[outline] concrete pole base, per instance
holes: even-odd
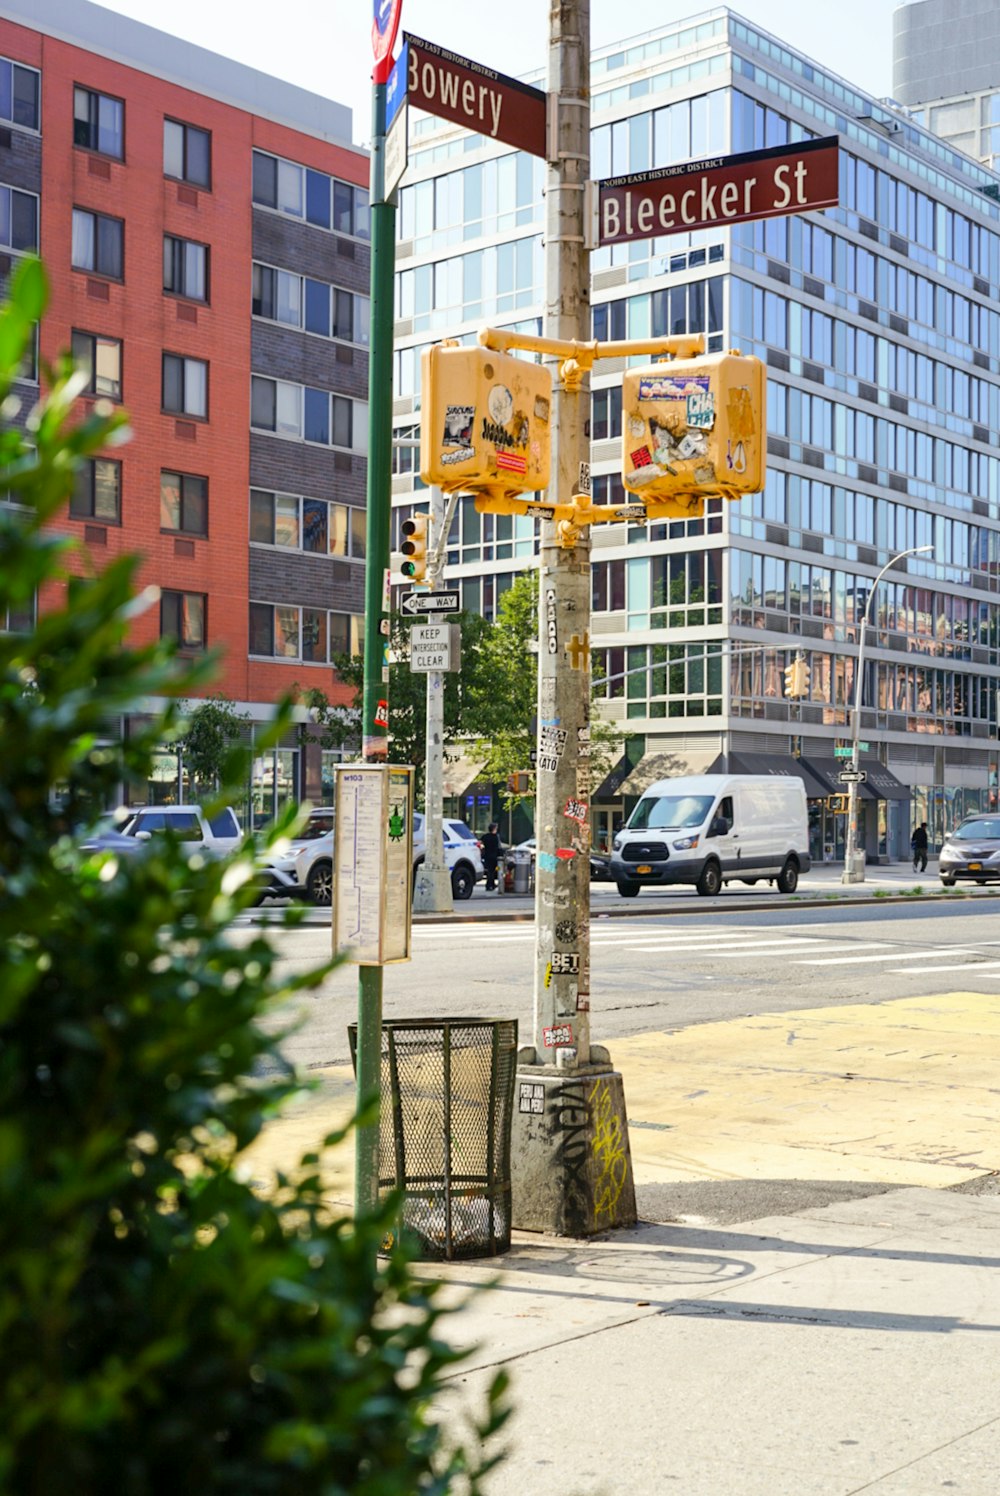
[[[865,881],[865,875],[866,855],[864,851],[859,851],[849,856],[845,863],[841,879],[842,884],[850,884],[861,883]]]
[[[417,868],[412,905],[414,912],[429,913],[452,913],[454,908],[450,871],[446,868],[428,868],[424,863]]]
[[[512,1138],[512,1199],[514,1228],[560,1236],[581,1237],[636,1224],[636,1204],[622,1075],[603,1062],[563,1069],[553,1065],[520,1064],[516,1074]]]

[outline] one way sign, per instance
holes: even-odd
[[[401,595],[400,610],[404,615],[415,616],[424,616],[430,614],[452,614],[460,611],[460,599],[457,591],[428,593],[412,591]]]

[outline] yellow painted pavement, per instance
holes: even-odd
[[[646,1034],[615,1042],[612,1056],[624,1077],[636,1182],[747,1178],[853,1180],[940,1188],[1000,1167],[1000,995],[948,993],[883,1003],[836,1006],[697,1026],[671,1034]],[[665,1125],[670,1130],[638,1126],[644,1122]]]
[[[694,1026],[674,1033],[648,1033],[614,1041],[611,1055],[624,1080],[636,1183],[765,1178],[875,1181],[902,1186],[943,1187],[1000,1168],[1000,994],[952,992],[883,1003],[836,1006]],[[272,1123],[246,1157],[253,1177],[263,1179],[285,1170],[351,1114],[354,1081],[347,1066],[323,1071],[321,1090]],[[331,1198],[350,1202],[353,1190],[353,1142],[323,1157]]]

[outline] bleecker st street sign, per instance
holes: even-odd
[[[839,178],[838,137],[829,137],[787,146],[690,163],[601,181],[598,185],[598,243],[602,246],[701,228],[803,212],[837,205]]]
[[[542,158],[546,157],[546,95],[540,90],[404,32],[408,56],[406,87],[409,105]]]

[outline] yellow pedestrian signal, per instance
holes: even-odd
[[[674,359],[627,371],[623,379],[623,432],[622,471],[624,488],[652,503],[676,502],[678,515],[699,515],[705,498],[718,495],[732,500],[764,488],[766,463],[765,373],[761,360],[732,353]]]
[[[789,698],[800,698],[808,695],[811,670],[803,656],[798,655],[784,668],[784,695]]]
[[[401,567],[402,575],[417,583],[426,579],[427,552],[429,533],[429,516],[425,514],[418,514],[402,522],[401,528],[402,540],[400,549],[405,559]]]
[[[422,355],[422,396],[420,474],[424,482],[447,491],[473,492],[494,498],[544,489],[549,482],[550,456],[551,375],[546,367],[484,346],[468,347],[446,342],[427,349]]]

